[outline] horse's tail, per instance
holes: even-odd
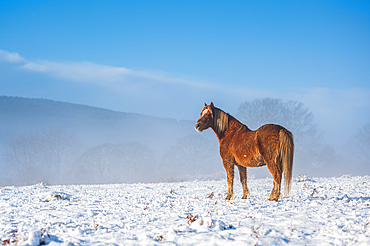
[[[290,184],[292,177],[293,161],[294,151],[294,147],[293,134],[289,131],[285,129],[283,129],[279,131],[280,147],[279,154],[284,174],[284,181],[285,187],[284,194],[286,197],[289,193],[290,188]]]

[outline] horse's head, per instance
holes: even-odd
[[[196,123],[195,126],[196,131],[201,132],[204,130],[208,129],[208,128],[213,126],[213,112],[214,106],[212,101],[210,105],[207,105],[205,102],[205,105],[202,110],[200,114],[200,117]]]

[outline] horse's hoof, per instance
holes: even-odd
[[[224,199],[227,200],[225,201],[233,199],[233,196],[231,195],[227,195],[228,196]]]
[[[277,203],[278,199],[279,198],[271,198],[271,197],[267,200],[272,201],[276,201]]]
[[[248,193],[249,194],[244,194],[242,197],[242,199],[247,199],[248,198],[250,194]]]

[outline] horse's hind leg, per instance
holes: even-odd
[[[272,191],[268,200],[273,201],[278,201],[278,199],[280,196],[280,191],[282,176],[282,168],[275,163],[277,162],[267,162],[267,166],[272,175],[274,180],[273,184],[273,188]]]
[[[279,183],[274,180],[273,185],[274,183],[273,189],[271,193],[270,198],[267,200],[274,201],[278,201],[278,199],[280,195],[281,180]]]
[[[237,165],[239,172],[240,176],[240,180],[243,188],[243,195],[242,199],[246,199],[249,195],[249,191],[247,185],[247,168],[239,165]]]

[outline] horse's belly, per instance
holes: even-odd
[[[239,162],[242,166],[249,167],[258,167],[265,166],[266,164],[263,160],[262,156],[260,155],[249,158],[246,157],[248,156],[244,156],[244,159],[240,160]]]

